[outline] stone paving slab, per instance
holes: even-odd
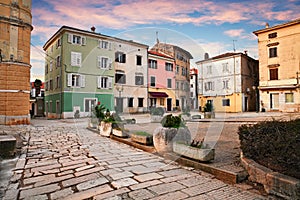
[[[27,129],[28,133],[28,145],[22,148],[29,150],[22,158],[15,171],[15,182],[10,184],[10,188],[14,189],[17,193],[15,199],[68,199],[72,200],[81,199],[200,199],[233,198],[240,199],[266,199],[266,197],[229,185],[218,180],[214,177],[192,168],[185,168],[177,164],[171,160],[167,160],[152,154],[148,153],[99,135],[86,129],[86,124],[76,124],[72,126],[57,122],[53,121],[47,121],[47,126],[43,127],[31,127]],[[4,198],[12,196],[12,192],[8,190]],[[24,176],[16,176],[21,173]]]

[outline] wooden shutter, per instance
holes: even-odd
[[[112,43],[110,42],[108,42],[108,48],[111,52],[112,48]]]
[[[86,45],[86,37],[82,36],[81,39],[81,43],[83,46]]]
[[[101,68],[101,56],[98,56],[97,59],[98,63],[98,67]]]
[[[99,46],[97,47],[102,48],[102,40],[99,39],[98,42],[98,43]]]
[[[108,60],[108,68],[111,69],[112,69],[112,59],[110,57]]]
[[[72,34],[68,34],[68,42],[71,43],[72,43],[73,35]]]
[[[70,73],[68,74],[67,75],[67,86],[70,87],[72,86],[72,74]]]
[[[81,87],[85,87],[85,76],[84,75],[80,75],[80,85]]]
[[[108,77],[108,88],[111,89],[112,87],[113,78],[112,77]]]

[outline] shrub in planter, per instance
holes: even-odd
[[[205,104],[204,111],[204,118],[215,118],[214,108],[213,107],[212,103],[208,102]]]
[[[238,132],[242,150],[244,155],[249,158],[254,160],[260,164],[273,170],[296,178],[300,179],[300,153],[299,149],[300,143],[300,118],[295,120],[287,121],[277,121],[277,120],[261,122],[254,125],[244,125],[240,126]]]
[[[178,141],[184,143],[190,143],[191,139],[191,134],[187,127],[186,127],[184,122],[180,116],[167,115],[161,120],[162,127],[159,127],[154,130],[153,136],[153,140],[154,146],[156,149],[158,153],[172,152],[173,148],[173,142]]]

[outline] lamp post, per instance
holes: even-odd
[[[256,86],[252,86],[253,91],[254,89],[255,97],[255,109],[258,114],[259,111],[259,100],[258,87]]]
[[[123,108],[121,107],[123,107],[122,103],[123,105],[123,101],[121,95],[121,94],[124,89],[123,90],[123,85],[118,85],[115,87],[119,94],[118,98],[117,99],[117,108],[118,112],[123,112]]]

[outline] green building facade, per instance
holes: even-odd
[[[90,116],[94,106],[100,103],[110,110],[114,110],[114,96],[113,92],[114,82],[114,68],[113,62],[115,55],[114,51],[112,50],[113,38],[90,31],[85,31],[70,27],[63,26],[49,39],[43,47],[46,53],[45,64],[45,115],[49,118],[72,118],[76,115],[82,117]]]

